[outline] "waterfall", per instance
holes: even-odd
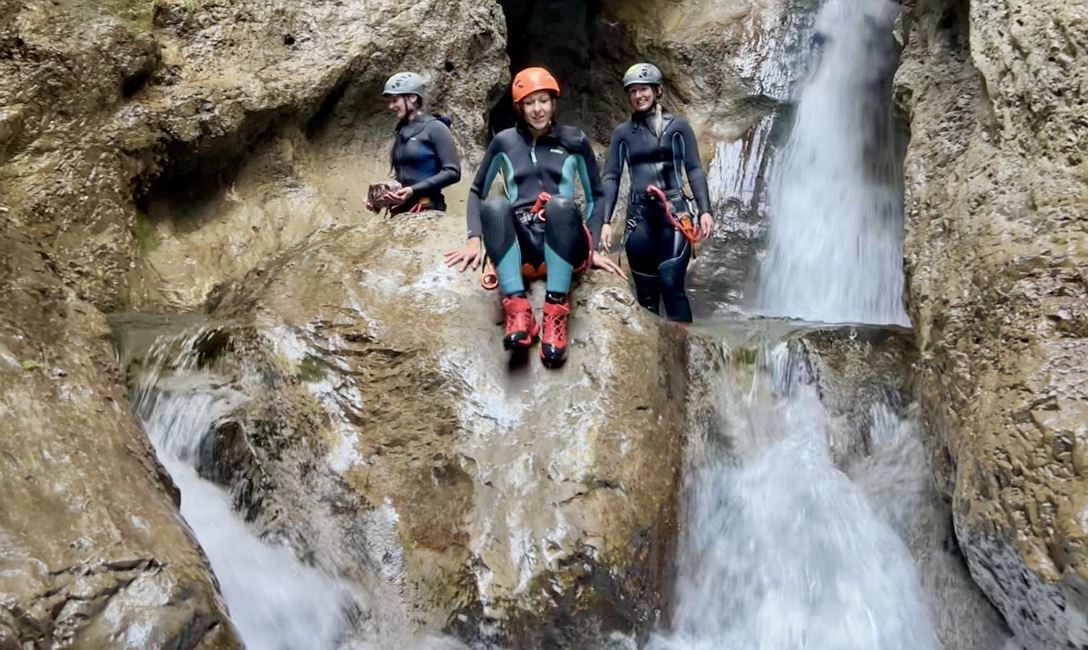
[[[793,128],[780,159],[774,164],[768,201],[770,219],[768,252],[760,268],[759,311],[765,315],[790,317],[816,322],[910,324],[903,307],[902,243],[903,239],[901,144],[892,116],[890,81],[897,62],[890,29],[899,7],[888,0],[826,0],[816,19],[818,59],[800,94]]]
[[[860,488],[835,466],[829,448],[829,416],[821,403],[803,360],[791,353],[788,342],[766,346],[748,386],[732,367],[723,379],[728,388],[721,428],[729,440],[729,454],[706,452],[693,463],[698,468],[689,479],[688,506],[674,610],[669,633],[653,638],[651,650],[794,650],[925,650],[939,647],[927,617],[926,602],[910,552],[898,533],[875,511]]]
[[[252,650],[296,650],[302,648],[322,649],[335,648],[340,631],[345,590],[333,580],[300,563],[289,548],[271,545],[260,539],[234,512],[229,495],[222,488],[200,477],[197,471],[201,443],[217,418],[230,412],[244,398],[225,385],[219,378],[196,369],[196,356],[192,342],[204,332],[187,336],[181,344],[169,337],[157,340],[135,380],[131,398],[138,418],[147,432],[158,457],[181,492],[181,513],[204,551],[217,578],[232,621],[246,647]],[[173,348],[185,351],[172,356]]]

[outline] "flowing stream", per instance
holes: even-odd
[[[130,378],[131,397],[137,417],[145,428],[158,456],[182,494],[181,513],[201,545],[218,580],[232,620],[247,648],[251,650],[295,650],[303,648],[333,648],[341,630],[342,608],[348,594],[343,587],[313,569],[302,565],[290,548],[265,543],[236,515],[229,495],[222,488],[200,477],[197,470],[201,455],[201,445],[216,419],[230,412],[243,398],[214,375],[197,368],[199,356],[195,342],[207,332],[198,327],[185,334],[158,336],[162,326],[153,319],[138,319],[120,325],[122,367],[131,367],[125,357],[135,354],[143,355],[137,374]],[[149,346],[137,352],[127,345],[138,345],[138,338],[154,337]]]
[[[820,399],[798,340],[774,342],[774,334],[763,332],[752,366],[729,365],[720,380],[723,396],[718,433],[693,449],[695,470],[689,477],[689,498],[671,631],[653,640],[651,649],[810,649],[817,650],[924,649],[937,647],[912,555],[895,529],[879,516],[867,496],[833,461],[831,419]],[[904,427],[895,415],[874,420],[874,437],[895,438]]]

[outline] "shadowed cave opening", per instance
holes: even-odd
[[[507,22],[507,41],[511,78],[520,70],[533,66],[545,67],[557,77],[561,90],[558,119],[580,127],[598,142],[607,141],[613,127],[623,119],[627,110],[620,82],[624,70],[639,58],[625,25],[609,19],[609,3],[598,0],[500,0]],[[492,109],[489,116],[489,135],[514,125],[515,117],[509,85]]]

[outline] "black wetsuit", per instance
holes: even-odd
[[[659,200],[647,194],[646,187],[651,184],[665,191],[673,214],[691,211],[683,194],[683,176],[685,172],[699,213],[690,215],[696,224],[699,214],[710,211],[709,191],[692,128],[683,118],[666,113],[662,115],[664,125],[660,136],[655,135],[650,123],[656,119],[652,112],[635,114],[614,130],[603,182],[605,193],[605,219],[610,221],[615,208],[623,167],[627,166],[631,179],[631,187],[624,238],[626,250],[635,281],[637,299],[641,305],[657,314],[662,299],[669,319],[690,323],[692,318],[690,305],[684,289],[684,281],[691,250],[690,244],[668,221]]]
[[[455,144],[446,118],[430,115],[419,115],[410,121],[398,125],[391,157],[396,179],[402,186],[410,186],[413,190],[413,195],[407,202],[394,208],[392,212],[405,212],[425,198],[429,200],[428,209],[445,210],[446,206],[441,189],[460,180],[460,165]]]
[[[530,277],[546,263],[547,291],[564,295],[568,291],[574,269],[584,266],[591,250],[596,250],[603,221],[602,189],[595,157],[588,139],[579,128],[558,125],[535,141],[525,126],[506,129],[497,134],[489,145],[470,190],[467,203],[468,237],[482,236],[487,254],[495,265],[503,295],[510,295],[524,291],[523,269]],[[528,213],[542,191],[554,197],[546,204],[544,221]],[[501,171],[506,196],[486,198],[492,183]],[[573,201],[575,181],[581,185],[587,201],[580,216]]]

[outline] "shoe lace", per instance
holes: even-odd
[[[566,314],[562,313],[545,313],[544,322],[544,327],[546,330],[548,340],[556,343],[561,344],[566,340]]]
[[[529,320],[532,316],[532,312],[528,309],[511,307],[505,309],[505,321],[504,325],[507,332],[529,331]]]

